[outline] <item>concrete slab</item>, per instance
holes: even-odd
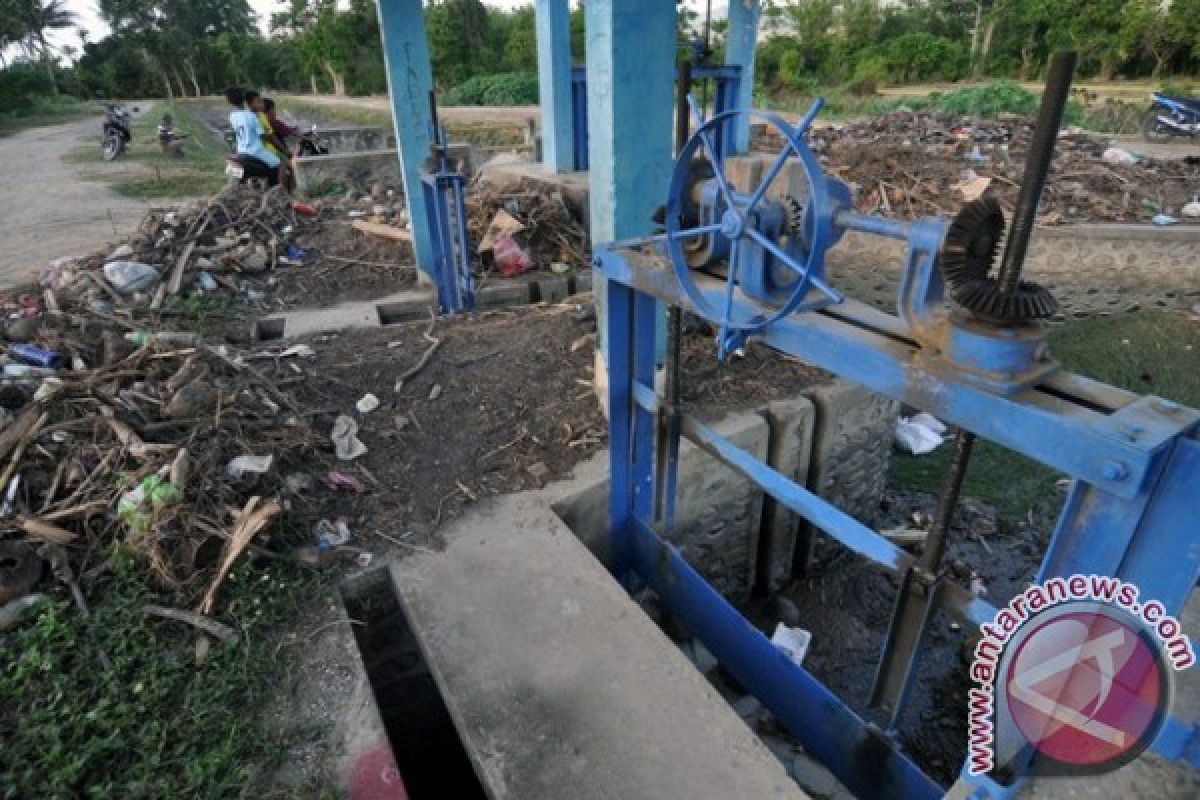
[[[815,414],[813,403],[804,397],[770,403],[765,413],[770,431],[767,461],[773,468],[802,485],[808,485]],[[755,591],[769,595],[779,591],[792,579],[795,548],[802,518],[785,508],[769,496],[764,496],[762,515],[762,529],[755,585]]]
[[[470,754],[494,800],[558,800],[562,798],[630,800],[728,800],[732,798],[805,798],[779,762],[543,501],[529,493],[498,498],[478,506],[445,531],[446,550],[413,555],[391,566],[395,587]]]

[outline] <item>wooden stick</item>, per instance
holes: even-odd
[[[236,631],[231,627],[201,614],[184,610],[154,605],[144,605],[139,609],[142,614],[183,622],[191,625],[223,641],[229,641],[237,636]]]
[[[277,500],[270,500],[259,509],[260,496],[251,497],[239,515],[225,550],[225,555],[197,610],[202,614],[211,614],[215,604],[217,592],[235,562],[256,534],[260,532],[281,509]]]
[[[353,228],[361,232],[395,241],[413,243],[412,231],[394,226],[370,222],[363,220],[356,220],[351,223]]]
[[[78,538],[76,534],[38,519],[27,517],[20,517],[18,521],[18,527],[25,533],[33,538],[59,545],[66,545]]]

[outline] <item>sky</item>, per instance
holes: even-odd
[[[67,0],[66,6],[78,15],[79,25],[88,31],[89,39],[95,41],[104,37],[110,31],[100,17],[95,0]],[[260,26],[265,30],[271,14],[286,8],[287,0],[248,0],[259,17]],[[73,30],[59,31],[49,37],[52,45],[57,46],[68,44],[78,47],[81,42]],[[532,0],[484,0],[485,5],[508,9],[519,6],[532,4]],[[721,17],[725,3],[720,0],[713,3],[714,16]],[[687,4],[698,10],[704,6],[704,0],[688,0]]]

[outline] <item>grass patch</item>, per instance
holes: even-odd
[[[61,95],[55,96],[40,97],[28,104],[15,109],[0,111],[0,138],[30,128],[67,122],[102,113],[104,109],[99,104],[88,101],[81,101],[73,97]],[[99,120],[97,120],[97,138],[99,138]]]
[[[116,176],[107,176],[103,170],[92,174],[98,179],[108,181],[115,192],[130,197],[150,199],[167,199],[208,195],[218,192],[226,183],[224,172],[225,144],[216,138],[181,103],[157,102],[134,119],[131,132],[132,138],[124,154],[110,164]],[[182,157],[177,157],[163,153],[157,139],[157,125],[164,112],[173,116],[175,131],[187,135]],[[75,149],[67,158],[72,162],[109,166],[110,162],[103,162],[98,138],[96,143]],[[136,165],[138,169],[130,170],[129,165]]]
[[[240,636],[228,642],[215,642],[202,666],[195,663],[195,631],[186,625],[143,616],[138,609],[145,603],[188,607],[196,598],[156,589],[145,581],[130,554],[118,551],[109,560],[110,571],[87,585],[93,615],[85,621],[65,595],[42,602],[32,619],[7,636],[0,654],[0,734],[0,784],[5,798],[114,797],[141,799],[176,797],[231,798],[271,795],[265,780],[289,746],[259,713],[247,713],[289,680],[276,633],[329,591],[322,577],[284,564],[252,565],[244,559],[232,572],[221,594],[221,619],[239,629]],[[302,796],[319,797],[324,787],[309,787]],[[111,670],[101,667],[102,652],[111,662]]]
[[[1050,348],[1065,368],[1140,394],[1153,394],[1194,407],[1200,407],[1200,373],[1195,369],[1200,351],[1200,325],[1179,314],[1147,311],[1119,316],[1100,317],[1055,327],[1050,336]],[[978,440],[964,482],[963,494],[996,505],[1006,517],[1023,516],[1032,508],[1037,514],[1049,510],[1062,499],[1054,490],[1054,482],[1061,477],[1060,473],[988,441]],[[890,482],[897,487],[938,492],[953,449],[947,444],[928,456],[893,455]]]

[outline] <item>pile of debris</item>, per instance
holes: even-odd
[[[44,273],[41,283],[65,303],[107,314],[118,308],[146,313],[176,309],[183,298],[209,298],[201,304],[206,308],[232,304],[266,310],[301,304],[330,304],[340,301],[347,290],[361,288],[372,294],[414,284],[416,279],[411,247],[365,237],[351,227],[355,219],[369,217],[369,211],[358,211],[348,220],[340,204],[297,202],[279,188],[263,192],[235,185],[211,199],[149,211],[135,232],[121,245],[84,258],[58,260]],[[389,219],[396,213],[391,205],[387,207]]]
[[[298,541],[284,541],[281,526],[253,545],[251,540],[296,506],[315,502],[325,461],[335,466],[327,432],[319,434],[287,390],[287,380],[266,377],[254,364],[263,354],[240,353],[226,345],[212,346],[193,332],[143,329],[94,308],[62,308],[27,294],[5,307],[7,344],[0,390],[0,631],[14,622],[47,571],[66,584],[83,614],[89,603],[76,577],[101,566],[117,545],[133,554],[156,583],[194,601],[195,611],[175,610],[184,615],[210,615],[219,601],[219,588],[234,562],[248,549],[310,565],[321,561],[320,544],[306,531]],[[313,354],[311,349],[300,346],[266,354],[278,364]]]
[[[1008,213],[1014,208],[1035,120],[1011,115],[992,120],[974,119],[947,112],[898,110],[865,122],[814,128],[809,141],[828,171],[855,186],[859,210],[910,218],[932,214],[953,215],[961,205],[986,191],[994,194]],[[1074,127],[1061,132],[1038,220],[1040,225],[1098,222],[1200,222],[1200,204],[1193,202],[1200,193],[1200,165],[1196,159],[1162,160],[1140,157]],[[762,146],[782,147],[776,136],[758,140]]]
[[[575,217],[560,192],[546,193],[544,188],[530,180],[501,187],[485,182],[476,184],[467,196],[468,230],[479,257],[478,270],[485,275],[494,268],[508,278],[529,270],[548,270],[559,273],[588,268],[590,247],[588,232]]]

